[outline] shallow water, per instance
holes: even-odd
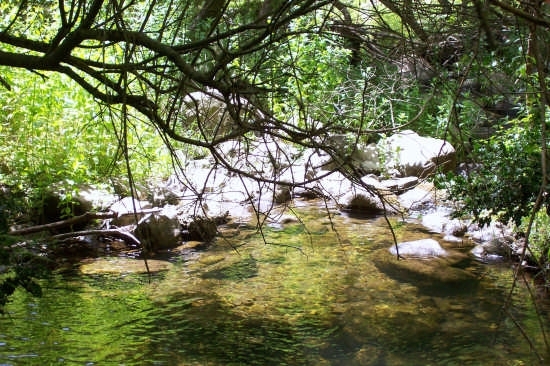
[[[263,236],[251,230],[228,230],[225,239],[220,239],[206,250],[192,253],[175,251],[168,257],[173,264],[167,271],[154,275],[150,283],[146,275],[127,273],[115,274],[60,274],[44,284],[43,298],[37,298],[19,291],[7,307],[8,315],[0,318],[0,365],[47,365],[54,364],[89,365],[523,365],[540,364],[537,357],[518,329],[516,321],[531,338],[537,352],[545,356],[542,335],[534,308],[523,284],[515,289],[505,315],[502,310],[510,291],[513,273],[509,264],[481,264],[469,254],[471,246],[446,243],[415,223],[397,224],[395,232],[400,241],[431,237],[440,241],[450,255],[444,258],[427,260],[411,259],[397,261],[389,252],[393,237],[381,218],[355,218],[335,213],[331,221],[312,208],[300,208],[298,213],[306,225],[298,223],[266,227]]]

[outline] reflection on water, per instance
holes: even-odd
[[[60,275],[44,285],[44,296],[38,299],[19,291],[7,308],[9,315],[0,318],[0,365],[48,364],[139,365],[537,365],[537,359],[510,317],[504,317],[501,311],[509,292],[512,274],[508,265],[485,265],[473,260],[467,247],[442,243],[451,255],[441,259],[397,261],[387,250],[393,240],[382,220],[354,218],[336,215],[332,222],[318,214],[304,213],[305,227],[297,224],[265,229],[266,245],[260,235],[243,230],[217,242],[199,255],[170,258],[175,265],[149,282],[145,275],[114,275],[90,274],[75,276]],[[510,312],[532,338],[539,352],[544,349],[537,316],[523,285],[514,292]],[[399,241],[429,237],[426,230],[412,223],[395,228]],[[337,234],[330,229],[335,223]]]

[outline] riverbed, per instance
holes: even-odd
[[[513,264],[508,261],[483,263],[471,254],[471,242],[446,242],[414,220],[403,221],[398,217],[390,218],[398,241],[432,238],[438,240],[448,253],[445,257],[399,260],[388,251],[394,240],[383,217],[355,217],[338,211],[309,206],[292,209],[299,219],[266,224],[261,232],[244,225],[228,226],[214,243],[196,248],[185,246],[157,256],[162,269],[150,276],[133,268],[143,265],[143,260],[120,255],[84,260],[42,282],[43,296],[39,298],[18,290],[0,320],[0,365],[408,365],[540,365],[539,357],[546,357],[539,317],[526,285],[520,280],[512,293]],[[538,303],[543,323],[547,324],[548,308],[542,299]],[[100,270],[100,263],[115,270]],[[519,326],[532,343],[522,336]]]

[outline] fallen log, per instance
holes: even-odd
[[[97,213],[87,212],[87,213],[64,220],[51,223],[24,228],[8,232],[8,235],[18,236],[22,235],[26,235],[43,231],[47,231],[61,228],[65,227],[69,227],[73,225],[86,223],[93,220],[98,219],[104,219],[115,218],[116,214],[111,212],[101,213]]]

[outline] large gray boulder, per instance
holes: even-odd
[[[108,209],[116,216],[111,220],[110,224],[116,226],[125,226],[135,224],[146,215],[144,210],[152,209],[152,205],[148,202],[135,199],[131,197],[126,197],[112,204]]]
[[[338,172],[334,173],[323,178],[318,183],[318,188],[323,195],[332,199],[336,202],[337,206],[345,210],[370,215],[376,215],[385,213],[396,213],[401,211],[400,206],[394,194],[383,186],[370,179],[364,179],[363,183],[368,186],[368,189],[361,185],[352,183],[342,174]]]
[[[399,243],[397,246],[400,257],[401,256],[420,258],[425,258],[446,256],[447,252],[442,248],[438,241],[430,238],[410,241]],[[390,247],[389,250],[393,255],[397,255],[397,250],[395,246]]]
[[[81,186],[76,193],[78,198],[78,201],[82,202],[86,202],[85,206],[89,206],[91,210],[99,211],[103,211],[107,209],[111,205],[118,200],[117,196],[105,189],[97,187],[91,186]]]
[[[207,138],[214,138],[222,136],[232,132],[240,124],[252,124],[256,121],[265,117],[250,101],[242,97],[236,95],[232,95],[226,98],[217,90],[209,88],[203,91],[197,91],[189,93],[183,98],[182,115],[182,122],[184,127],[190,129],[203,132]],[[239,121],[234,120],[233,116],[238,116]]]
[[[182,243],[182,226],[178,217],[178,210],[173,206],[166,206],[160,212],[150,214],[139,222],[135,230],[135,235],[140,241],[144,247],[151,251],[175,248]]]
[[[326,154],[319,165],[325,170],[339,169],[343,163],[349,164],[366,174],[373,173],[393,177],[414,177],[423,178],[431,174],[438,169],[448,171],[454,168],[456,164],[455,149],[449,142],[431,137],[423,137],[410,130],[406,130],[381,140],[377,144],[371,143],[364,146],[358,143],[352,137],[345,135],[336,135],[328,137],[325,142],[330,154]]]
[[[454,147],[446,141],[434,138],[419,136],[415,131],[405,130],[386,139],[379,142],[379,154],[384,154],[383,160],[385,165],[384,169],[391,171],[397,171],[402,176],[415,176],[421,178],[428,176],[439,169],[445,172],[454,169],[456,164],[456,153]]]
[[[338,134],[327,137],[322,143],[327,151],[320,153],[322,163],[320,165],[325,170],[337,170],[347,164],[350,164],[359,169],[366,174],[373,173],[378,173],[382,168],[380,161],[378,148],[375,143],[371,143],[365,146],[357,143],[355,136],[343,134]]]

